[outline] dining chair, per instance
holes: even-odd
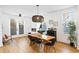
[[[8,43],[9,43],[10,39],[12,42],[12,39],[13,41],[12,36],[7,36],[9,35],[5,34],[3,36],[3,44]]]
[[[56,31],[51,30],[47,30],[47,35],[51,36],[55,36],[55,40],[57,41]]]
[[[55,53],[56,51],[54,46],[56,41],[55,39],[51,39],[51,40],[44,43],[44,51],[47,52],[47,51],[51,52],[51,49],[52,47]]]
[[[35,37],[35,43],[39,45],[39,47],[42,47],[42,39]]]
[[[28,36],[29,40],[30,38],[30,45],[31,45],[35,44],[36,40],[35,42],[36,39],[33,37],[29,35]]]

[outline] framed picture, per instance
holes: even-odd
[[[53,20],[49,20],[49,24],[52,25],[53,24]]]
[[[58,26],[58,22],[56,21],[55,21],[52,23],[54,24],[52,25],[57,27]]]
[[[49,24],[54,26],[58,26],[58,21],[49,20]]]

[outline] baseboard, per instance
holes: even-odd
[[[19,35],[12,35],[12,38],[15,38],[27,36],[26,34],[23,34]]]
[[[58,41],[56,41],[63,44],[70,45],[70,44],[64,42]]]
[[[71,44],[63,42],[59,41],[56,41],[63,44],[71,46],[69,45]],[[72,47],[74,48],[78,50],[79,50],[79,46],[78,48],[76,47]]]

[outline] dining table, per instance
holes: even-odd
[[[46,41],[50,41],[51,39],[55,39],[55,37],[53,36],[51,36],[43,34],[37,33],[32,33],[34,34],[30,34],[30,36],[40,38],[42,40]]]

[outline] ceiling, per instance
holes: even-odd
[[[4,12],[14,15],[18,15],[20,13],[24,16],[31,16],[37,14],[36,10],[37,12],[37,9],[35,5],[0,5],[0,9]],[[39,14],[43,15],[57,10],[68,8],[74,6],[72,5],[40,5],[39,8]]]

